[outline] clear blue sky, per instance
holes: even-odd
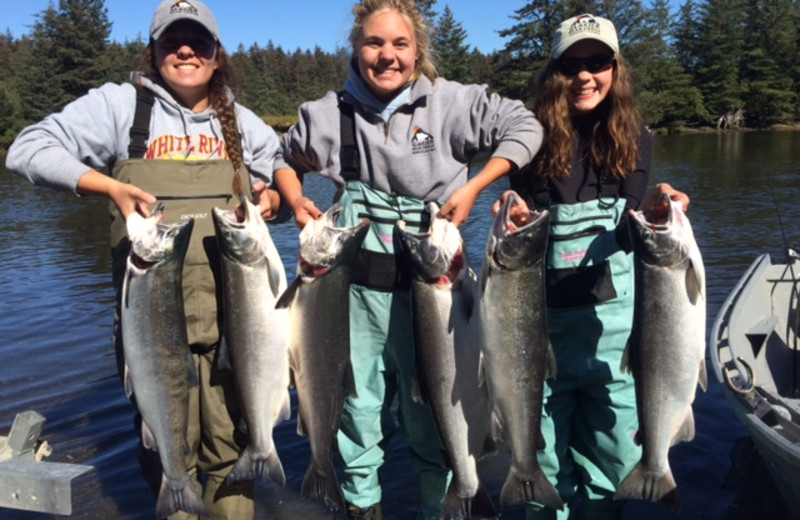
[[[222,43],[230,52],[234,52],[240,43],[248,47],[256,42],[263,47],[270,41],[288,51],[311,49],[317,46],[329,52],[338,47],[348,47],[347,38],[352,22],[351,9],[357,0],[204,0],[214,13],[220,27]],[[502,49],[506,42],[496,32],[513,26],[515,11],[525,5],[526,0],[436,0],[435,11],[441,13],[448,5],[457,20],[467,32],[466,44],[486,53]],[[152,15],[160,0],[105,0],[109,19],[112,23],[111,39],[121,42],[135,40],[140,36],[146,40]],[[43,12],[51,2],[57,7],[59,0],[0,0],[0,29],[5,35],[7,28],[16,39],[31,32],[37,14]]]

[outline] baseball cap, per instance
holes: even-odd
[[[561,23],[554,36],[551,49],[551,58],[557,59],[571,46],[579,41],[586,39],[598,40],[606,45],[615,53],[619,53],[619,44],[616,30],[613,23],[607,19],[589,14],[582,14],[568,19]]]
[[[150,31],[150,39],[157,40],[170,25],[179,20],[191,20],[201,25],[213,36],[216,41],[220,41],[218,26],[216,20],[208,7],[198,0],[166,0],[160,4],[155,13],[151,22]]]

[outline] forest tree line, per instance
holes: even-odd
[[[800,0],[686,0],[679,4],[655,0],[647,5],[639,0],[603,1],[531,1],[509,14],[509,27],[497,29],[506,43],[504,48],[488,55],[469,45],[470,37],[458,20],[458,12],[433,0],[417,0],[432,29],[432,53],[441,76],[465,83],[485,83],[495,92],[530,103],[537,70],[546,62],[553,32],[561,21],[575,14],[587,12],[613,19],[618,31],[622,53],[633,67],[637,99],[646,124],[655,129],[766,127],[800,121],[797,99],[800,81]],[[37,121],[104,82],[125,82],[148,42],[140,40],[120,42],[110,40],[111,26],[104,0],[59,0],[38,14],[30,33],[15,39],[9,31],[0,37],[0,148],[6,148],[24,126]],[[236,99],[281,130],[293,121],[299,104],[343,87],[352,51],[344,47],[328,53],[316,45],[307,49],[287,50],[271,42],[226,49],[237,69]],[[486,9],[497,9],[502,3],[487,4]]]

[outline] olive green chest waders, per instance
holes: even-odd
[[[204,480],[203,499],[213,518],[245,520],[254,518],[253,482],[246,482],[230,486],[224,480],[238,458],[240,449],[234,438],[234,425],[239,423],[239,410],[231,373],[217,369],[215,361],[219,336],[215,273],[219,261],[211,213],[213,207],[233,209],[238,202],[233,195],[232,185],[234,173],[232,162],[225,160],[149,160],[134,158],[143,156],[148,126],[146,119],[150,112],[140,99],[135,127],[143,130],[135,137],[132,128],[131,159],[118,161],[111,172],[115,179],[132,184],[152,194],[165,205],[164,222],[169,223],[192,217],[195,222],[183,269],[183,291],[189,343],[197,370],[199,385],[191,390],[187,437],[187,466],[199,489]],[[119,299],[130,243],[127,237],[124,220],[112,201],[110,205],[112,261],[114,284]],[[162,474],[158,454],[139,445],[139,458],[145,478],[157,494]],[[117,312],[115,323],[115,341],[121,370],[121,337]],[[194,518],[181,512],[171,516],[170,520]]]
[[[621,359],[632,328],[634,297],[633,255],[621,248],[618,227],[625,210],[625,200],[601,198],[583,203],[555,205],[550,208],[551,228],[547,261],[548,332],[557,359],[557,378],[545,381],[542,432],[547,448],[539,453],[539,461],[547,477],[555,484],[565,503],[578,491],[584,500],[579,517],[597,519],[620,518],[623,502],[613,502],[612,497],[617,485],[639,459],[640,451],[632,439],[638,427],[634,383],[631,375],[620,371]],[[561,512],[531,504],[527,508],[527,519],[568,518],[568,506]]]
[[[412,468],[420,477],[421,508],[417,518],[427,520],[438,520],[449,480],[449,473],[441,464],[442,445],[429,406],[412,401],[411,383],[415,364],[411,301],[406,269],[399,262],[400,245],[395,236],[395,222],[399,219],[405,220],[410,231],[415,232],[428,229],[428,217],[423,200],[391,195],[372,189],[362,182],[350,181],[343,187],[339,201],[344,209],[337,225],[350,227],[356,225],[364,216],[371,220],[370,230],[365,240],[354,270],[356,274],[350,289],[350,316],[351,356],[358,397],[346,400],[338,438],[338,448],[344,464],[343,492],[348,503],[363,508],[380,503],[382,495],[377,472],[384,462],[390,436],[397,428],[389,407],[396,396],[399,404],[397,415],[410,450]]]

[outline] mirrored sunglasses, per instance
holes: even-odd
[[[613,55],[605,54],[597,54],[584,58],[580,58],[564,57],[557,60],[556,64],[559,71],[565,75],[569,76],[576,75],[584,68],[591,74],[599,73],[608,69],[614,65],[616,61]]]

